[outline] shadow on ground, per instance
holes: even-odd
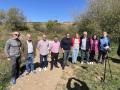
[[[77,79],[73,77],[71,78],[69,78],[69,79],[66,86],[67,88],[67,90],[89,90],[89,88],[86,83]],[[72,84],[73,82],[73,86]]]
[[[120,59],[115,58],[111,57],[109,57],[112,61],[114,63],[120,64]]]

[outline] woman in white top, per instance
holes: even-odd
[[[75,37],[72,38],[72,63],[76,63],[79,51],[80,43],[80,38],[78,33],[76,33]]]

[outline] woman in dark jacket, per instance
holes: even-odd
[[[95,60],[97,60],[99,49],[99,41],[96,34],[94,34],[92,38],[90,40],[90,57],[91,61],[90,64],[94,64],[93,63],[92,61]]]

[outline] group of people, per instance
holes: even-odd
[[[107,32],[103,32],[101,37],[99,40],[96,33],[92,37],[88,37],[87,33],[88,32],[84,31],[82,36],[80,37],[78,33],[77,33],[71,38],[69,33],[66,34],[64,38],[60,41],[59,40],[57,36],[55,36],[53,41],[49,42],[51,41],[47,40],[47,36],[45,35],[43,35],[41,40],[36,43],[37,42],[32,39],[32,35],[31,34],[27,34],[25,40],[20,40],[20,33],[18,32],[13,32],[12,34],[12,38],[8,39],[5,46],[5,53],[8,59],[9,60],[11,61],[12,71],[12,83],[15,84],[16,82],[16,78],[19,76],[21,56],[25,56],[24,57],[26,61],[26,74],[29,74],[30,72],[35,73],[34,62],[34,58],[36,54],[36,49],[39,51],[40,65],[39,71],[45,70],[45,71],[47,70],[48,62],[48,55],[50,52],[51,56],[51,68],[50,68],[52,71],[54,66],[58,68],[59,68],[58,63],[58,59],[60,50],[62,51],[63,55],[63,61],[61,65],[63,71],[65,68],[65,66],[69,66],[67,62],[69,58],[70,53],[72,50],[72,63],[76,63],[80,51],[81,53],[81,64],[87,63],[88,64],[93,64],[93,60],[95,60],[99,63],[103,63],[106,57],[106,55],[108,51],[110,48],[110,41],[107,35]]]

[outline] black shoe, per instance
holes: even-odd
[[[102,63],[102,61],[98,61],[97,63]]]
[[[62,70],[66,69],[64,68],[66,67],[62,67]]]
[[[66,66],[68,67],[70,65],[67,64]]]
[[[26,75],[29,75],[30,73],[31,72],[27,72]]]
[[[34,74],[36,74],[36,71],[30,71]]]
[[[52,72],[53,68],[53,67],[51,67],[50,69]]]
[[[59,66],[57,65],[54,67],[59,68]]]

